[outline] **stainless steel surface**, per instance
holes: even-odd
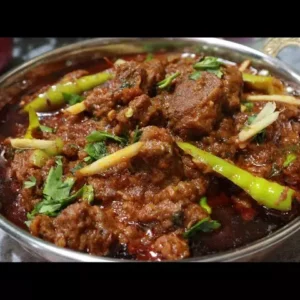
[[[99,58],[105,55],[119,55],[127,53],[140,53],[150,49],[169,48],[188,51],[204,51],[204,52],[238,62],[250,58],[256,67],[268,69],[276,75],[286,79],[300,84],[300,77],[286,65],[279,60],[266,55],[258,51],[239,44],[232,43],[221,39],[207,38],[171,38],[149,39],[110,39],[105,38],[85,41],[64,47],[50,52],[40,56],[30,61],[0,77],[0,101],[9,101],[11,97],[30,87],[34,82],[33,71],[44,77],[57,69],[50,67],[54,63],[60,61],[65,63],[65,65],[73,64],[75,65],[79,62]],[[0,215],[0,228],[7,232],[11,237],[19,242],[29,251],[49,261],[65,261],[108,262],[120,262],[121,260],[100,257],[84,254],[66,249],[60,248],[54,245],[36,238],[32,236],[27,232],[21,229]],[[300,216],[287,225],[269,236],[243,247],[233,250],[218,254],[196,258],[187,259],[186,261],[196,261],[200,262],[219,261],[254,261],[263,259],[269,252],[274,250],[300,229]]]

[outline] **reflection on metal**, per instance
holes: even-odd
[[[264,50],[262,51],[271,56],[276,57],[281,50],[286,47],[291,45],[295,45],[300,46],[300,38],[269,38],[265,44],[263,49]]]

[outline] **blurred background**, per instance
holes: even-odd
[[[0,38],[0,74],[29,60],[41,54],[62,46],[87,39],[89,38],[52,38]],[[300,50],[298,46],[290,46],[279,52],[278,58],[290,65],[296,72],[300,73]],[[235,37],[231,38],[223,38],[249,46],[258,50],[262,50],[264,45],[269,38],[244,38]]]

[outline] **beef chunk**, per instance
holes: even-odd
[[[227,109],[232,110],[236,110],[240,108],[240,100],[243,88],[243,81],[241,72],[240,72],[236,66],[227,66],[227,67],[223,69],[224,73],[223,80],[226,97],[225,96],[226,101],[225,102]]]
[[[32,234],[54,243],[59,246],[66,247],[99,255],[105,255],[109,252],[109,248],[115,239],[114,235],[111,229],[107,228],[106,223],[107,222],[106,217],[99,207],[95,206],[90,206],[86,201],[68,206],[57,218],[52,218],[42,215],[35,217],[30,228]]]
[[[197,136],[207,134],[212,130],[215,123],[220,119],[221,115],[220,113],[224,97],[222,80],[213,74],[206,72],[204,72],[200,79],[195,81],[187,78],[179,83],[176,87],[173,93],[165,95],[163,102],[164,110],[167,118],[169,119],[171,128],[183,137],[192,135]]]

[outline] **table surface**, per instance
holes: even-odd
[[[21,64],[43,53],[65,45],[87,39],[88,38],[14,38],[13,58],[8,66],[8,70]],[[1,230],[0,231],[0,261],[5,262],[38,262],[43,261],[39,258],[38,258],[24,250],[17,242],[12,239]],[[282,262],[300,262],[300,232],[294,235],[293,238],[268,257],[265,261]],[[300,50],[296,47],[289,47],[281,51],[278,56],[281,59],[291,66],[295,71],[300,73]],[[253,39],[244,39],[243,43],[251,47],[261,50],[266,39],[264,38],[255,38]]]

